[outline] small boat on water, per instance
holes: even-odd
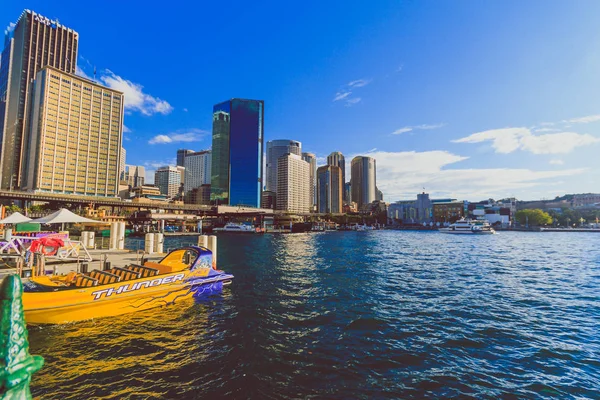
[[[27,324],[58,324],[119,315],[171,304],[194,295],[220,292],[224,285],[231,283],[233,276],[217,269],[213,262],[212,252],[204,247],[190,246],[172,251],[159,262],[147,262],[142,265],[133,264],[123,267],[114,267],[105,271],[95,270],[88,273],[80,273],[72,272],[66,275],[35,276],[24,282],[23,305]]]
[[[258,233],[257,229],[252,226],[243,224],[233,223],[229,222],[231,223],[227,223],[224,227],[220,228],[214,228],[213,231],[216,232],[221,232],[244,233]]]
[[[478,220],[464,219],[464,218],[457,221],[446,228],[440,228],[438,232],[453,234],[495,234],[496,232],[490,224],[485,220]]]

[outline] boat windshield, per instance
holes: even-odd
[[[174,267],[186,268],[190,268],[194,263],[199,255],[197,249],[187,248],[179,249],[171,252],[158,263]]]

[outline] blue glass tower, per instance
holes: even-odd
[[[211,178],[211,202],[218,205],[239,205],[255,207],[260,207],[261,193],[263,178],[263,167],[264,137],[263,133],[264,123],[264,101],[260,100],[233,99],[213,106],[213,128]]]

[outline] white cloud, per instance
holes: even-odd
[[[396,70],[396,72],[401,72],[403,68],[403,64],[401,64]]]
[[[188,109],[187,108],[183,108],[184,113],[185,112],[188,112]]]
[[[392,135],[396,135],[409,132],[416,130],[428,130],[437,129],[445,126],[447,124],[443,123],[438,123],[440,124],[424,124],[416,126],[407,126],[396,130],[396,131],[392,132]]]
[[[334,102],[337,101],[342,100],[349,96],[352,92],[350,91],[346,91],[344,92],[337,92],[333,100]]]
[[[562,122],[573,123],[588,123],[598,121],[600,120],[600,114],[596,114],[598,115],[592,115],[578,118],[568,119],[570,120],[565,120]]]
[[[126,126],[123,123],[123,133],[127,133],[131,132],[131,129]]]
[[[76,70],[75,74],[81,77],[85,78],[89,80],[92,80],[92,78],[86,74],[84,70],[79,67],[81,66],[76,66]]]
[[[560,159],[553,159],[548,162],[552,165],[564,165],[564,161]]]
[[[109,87],[124,93],[125,101],[125,109],[128,110],[138,111],[145,115],[152,115],[157,113],[165,115],[171,112],[173,108],[168,102],[152,96],[143,92],[143,86],[125,79],[115,74],[111,70],[106,70],[104,75],[100,77],[100,80]]]
[[[535,126],[532,130],[535,132],[539,133],[546,132],[555,132],[559,131],[559,129],[553,128],[535,128]]]
[[[363,87],[369,84],[372,80],[370,79],[360,79],[349,82],[347,85],[348,87],[355,88]]]
[[[346,106],[349,107],[355,104],[356,104],[361,101],[361,98],[357,97],[358,98],[350,98],[346,100]]]
[[[164,144],[173,143],[190,142],[194,142],[201,141],[203,137],[209,133],[203,130],[197,129],[190,129],[190,130],[174,132],[166,134],[160,134],[155,136],[148,141],[149,144]]]
[[[490,169],[457,169],[448,167],[461,162],[468,158],[445,151],[409,152],[391,152],[378,151],[365,154],[376,159],[377,177],[377,187],[384,192],[386,200],[391,201],[408,198],[413,198],[425,188],[433,197],[451,197],[461,199],[472,199],[507,196],[517,190],[552,184],[547,180],[554,180],[558,177],[570,176],[583,173],[586,169],[576,169],[552,171],[534,171],[527,169],[498,168]]]
[[[600,142],[600,139],[588,134],[580,134],[573,132],[568,132],[552,133],[540,135],[534,135],[529,128],[504,128],[479,132],[463,138],[451,141],[455,143],[478,143],[488,141],[492,141],[492,147],[499,153],[509,153],[519,150],[528,151],[534,154],[562,154],[569,153],[577,147],[583,146]]]

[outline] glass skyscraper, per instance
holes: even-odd
[[[261,193],[263,179],[264,127],[264,101],[259,100],[232,99],[213,106],[213,114],[211,184],[211,202],[218,205],[239,205],[255,207],[260,207]]]
[[[356,203],[359,209],[371,203],[376,200],[376,162],[374,158],[363,156],[356,156],[351,163],[351,191],[352,201]]]

